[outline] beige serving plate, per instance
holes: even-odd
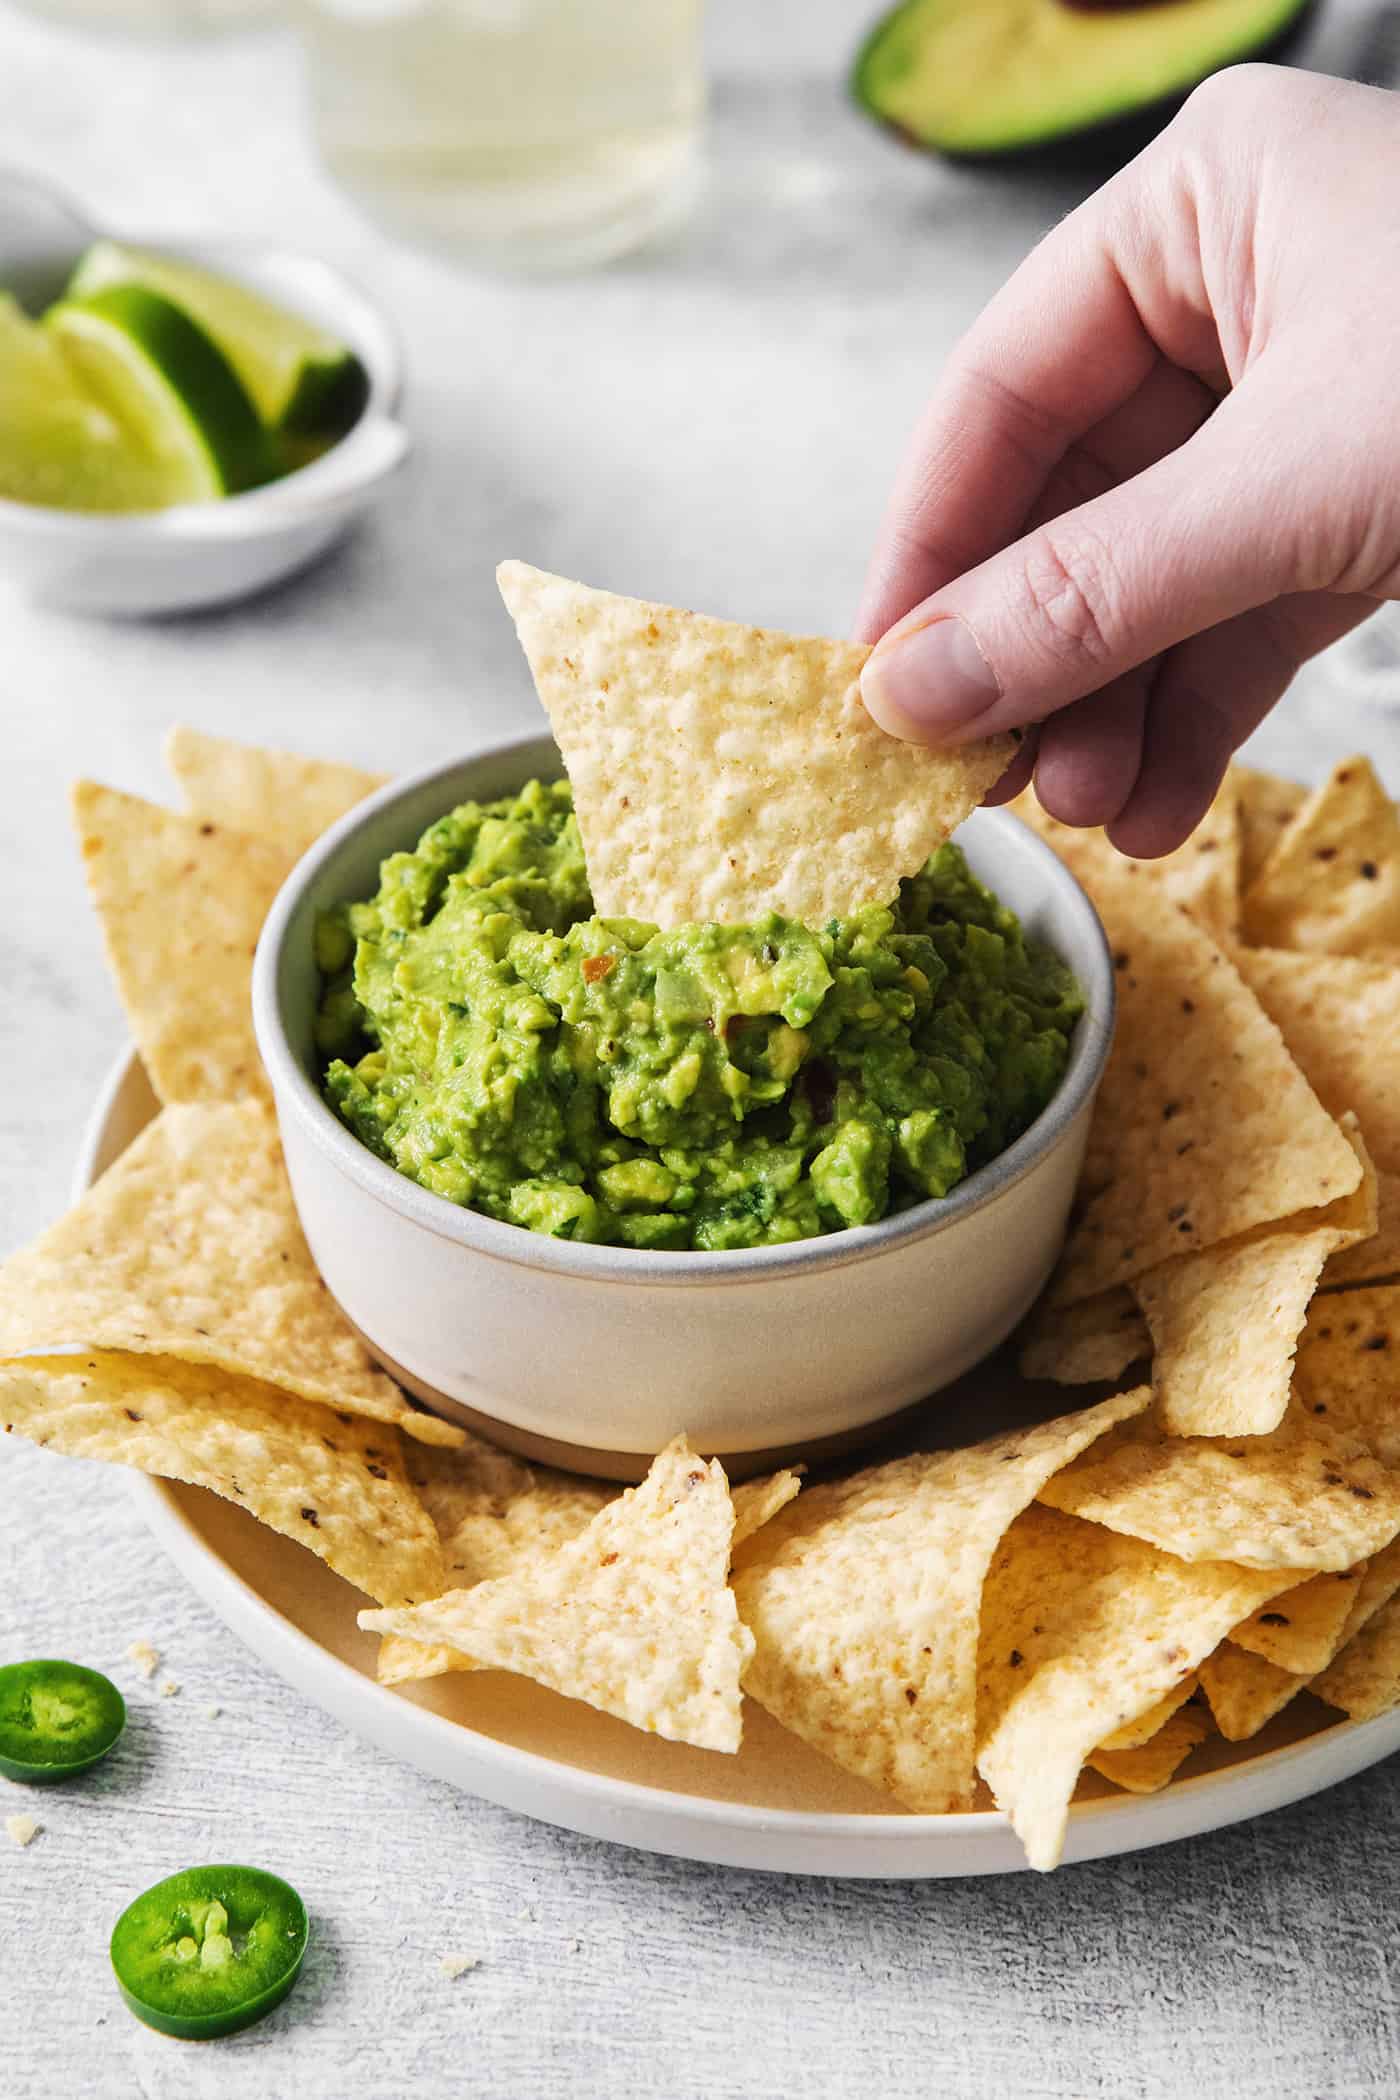
[[[470,1793],[586,1835],[695,1860],[767,1870],[871,1878],[935,1878],[1021,1870],[1026,1863],[1008,1821],[989,1805],[945,1817],[913,1816],[835,1769],[748,1702],[743,1749],[733,1759],[661,1741],[507,1673],[475,1673],[391,1692],[374,1682],[375,1641],[354,1623],[363,1599],[306,1552],[204,1490],[137,1477],[135,1489],[152,1531],[193,1586],[237,1634],[290,1684],[376,1746]],[[1197,1835],[1286,1805],[1348,1778],[1400,1748],[1400,1712],[1354,1725],[1305,1695],[1249,1745],[1207,1744],[1162,1794],[1127,1796],[1088,1774],[1072,1812],[1065,1862],[1085,1861]],[[134,1051],[113,1072],[92,1115],[76,1174],[78,1194],[121,1153],[156,1112],[155,1098]],[[986,1428],[989,1392],[973,1378],[937,1397],[951,1427]]]

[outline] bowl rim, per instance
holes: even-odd
[[[95,229],[92,239],[107,238],[231,276],[251,290],[266,290],[258,280],[259,271],[319,286],[327,305],[347,317],[346,338],[365,368],[369,384],[367,401],[351,427],[317,458],[270,483],[219,498],[217,503],[175,504],[143,512],[83,512],[0,497],[0,528],[71,540],[121,541],[127,547],[164,542],[186,536],[191,518],[198,518],[202,540],[217,539],[210,526],[215,518],[243,537],[270,490],[312,493],[318,468],[333,458],[342,467],[345,453],[370,421],[395,416],[403,391],[403,358],[399,336],[384,311],[361,285],[337,266],[309,252],[240,237],[199,239],[179,236],[108,234]],[[269,532],[287,523],[284,513],[267,521]]]
[[[518,761],[520,784],[549,764],[554,741],[545,734],[494,741],[390,783],[350,809],[292,868],[267,915],[255,954],[252,983],[253,1026],[280,1118],[293,1117],[299,1132],[370,1199],[436,1236],[489,1259],[549,1271],[561,1277],[637,1285],[714,1286],[843,1267],[949,1230],[988,1205],[1004,1199],[1066,1139],[1097,1090],[1113,1039],[1117,987],[1107,934],[1086,891],[1045,842],[1006,809],[982,811],[1001,828],[1010,827],[1083,922],[1090,960],[1083,988],[1087,1000],[1060,1088],[1041,1114],[1008,1148],[942,1198],[930,1199],[869,1225],[775,1246],[735,1250],[650,1250],[557,1240],[490,1217],[431,1192],[374,1155],[335,1116],[292,1049],[282,1014],[281,992],[289,931],[310,888],[356,834],[387,811],[441,783],[443,813],[464,797],[454,783],[465,768],[494,759],[504,771]]]

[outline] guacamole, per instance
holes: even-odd
[[[458,807],[384,864],[376,896],[323,915],[316,939],[325,988],[317,1026],[328,1102],[378,1156],[435,1193],[542,1235],[650,1249],[739,1249],[792,1241],[866,1223],[948,1190],[1007,1146],[1038,1114],[1060,1084],[1081,999],[1072,976],[971,873],[959,848],[945,844],[894,901],[812,929],[773,914],[747,925],[656,926],[594,917],[569,784],[532,781],[513,799]]]

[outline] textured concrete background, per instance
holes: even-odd
[[[1333,2100],[1400,2094],[1393,1914],[1400,1895],[1400,1813],[1391,1766],[1267,1821],[1175,1848],[1036,1879],[868,1887],[692,1867],[593,1844],[474,1802],[367,1749],[266,1672],[187,1590],[147,1537],[120,1476],[11,1447],[0,1467],[0,1653],[75,1653],[112,1672],[130,1695],[134,1723],[119,1756],[87,1783],[0,1806],[33,1807],[47,1827],[24,1853],[0,1839],[0,2087],[5,2100],[401,2100],[401,2096],[937,2094],[1058,2099]],[[61,1209],[81,1121],[123,1035],[62,818],[64,783],[76,769],[161,796],[158,743],[173,718],[406,769],[533,717],[533,702],[490,573],[508,552],[613,586],[797,627],[841,629],[903,435],[949,342],[1075,190],[931,169],[861,126],[832,85],[870,9],[860,0],[724,0],[713,9],[716,176],[704,215],[673,253],[560,285],[488,286],[383,244],[323,185],[301,141],[291,52],[277,35],[188,50],[87,41],[0,10],[0,152],[60,178],[122,229],[240,233],[323,250],[384,298],[404,333],[419,454],[380,522],[317,572],[256,604],[204,619],[125,627],[75,623],[5,602],[0,627],[0,1252]],[[106,1926],[131,1893],[179,1865],[217,1856],[264,1858],[299,1884],[318,1921],[308,1972],[287,2009],[243,2039],[196,2050],[150,2036],[117,2003],[105,1963]],[[1319,665],[1259,740],[1264,759],[1311,777],[1347,748],[1370,748],[1400,788],[1400,718],[1363,708],[1338,662]],[[1314,51],[1344,65],[1374,9],[1337,0]],[[138,1634],[162,1649],[181,1696],[162,1701],[123,1657]],[[437,1968],[444,1951],[481,1963],[452,1983]]]

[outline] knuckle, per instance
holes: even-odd
[[[1186,124],[1204,122],[1214,126],[1222,117],[1231,116],[1237,119],[1246,112],[1251,112],[1264,100],[1275,98],[1278,92],[1279,69],[1260,62],[1245,62],[1219,70],[1198,84],[1188,97],[1181,113]]]
[[[1102,545],[1082,536],[1072,540],[1048,530],[1033,543],[1024,571],[1026,625],[1040,646],[1059,661],[1085,659],[1099,667],[1113,659],[1121,594],[1110,559]]]

